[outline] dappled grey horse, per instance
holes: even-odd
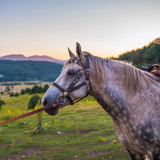
[[[122,62],[108,59],[104,59],[94,56],[87,52],[82,53],[80,45],[77,42],[77,49],[76,47],[77,57],[69,50],[70,59],[66,62],[60,75],[56,80],[50,87],[45,94],[42,100],[43,107],[45,107],[59,101],[61,104],[54,108],[50,109],[46,111],[48,114],[53,115],[57,114],[59,109],[68,105],[72,104],[79,99],[81,99],[89,95],[93,96],[104,109],[112,118],[115,130],[120,142],[125,146],[130,155],[133,160],[144,160],[146,155],[153,160],[160,160],[160,78],[151,74],[137,69],[129,64]]]

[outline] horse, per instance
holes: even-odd
[[[49,88],[46,92],[42,99],[43,107],[49,106],[59,100],[60,104],[54,108],[45,111],[50,115],[55,115],[58,113],[59,109],[71,104],[74,104],[88,95],[93,96],[97,101],[103,108],[111,117],[113,121],[114,128],[120,142],[123,144],[130,155],[132,160],[144,160],[146,156],[152,160],[160,160],[160,105],[159,101],[160,97],[160,78],[149,73],[136,68],[130,64],[125,62],[97,57],[88,52],[82,52],[81,47],[79,43],[77,43],[76,48],[77,57],[68,48],[69,52],[70,58],[63,67],[62,72],[53,84]]]

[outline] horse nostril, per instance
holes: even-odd
[[[43,106],[46,107],[48,103],[47,99],[45,99],[43,103]]]

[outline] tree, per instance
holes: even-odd
[[[4,106],[5,102],[2,100],[0,100],[0,111],[2,107],[3,104]]]
[[[31,89],[30,88],[26,88],[26,93],[30,93],[31,91]]]
[[[5,94],[3,93],[5,92],[1,91],[1,95]]]
[[[30,94],[31,92],[31,94],[38,93],[39,93],[39,86],[35,85],[31,90]]]
[[[9,86],[7,86],[6,89],[7,92],[11,91]]]
[[[15,93],[15,95],[13,96],[18,97],[19,95],[19,93]]]
[[[14,93],[12,91],[10,94],[10,97],[13,97],[14,95]]]
[[[43,92],[43,88],[40,86],[37,85],[33,86],[33,88],[31,90],[30,94],[41,93]]]
[[[34,109],[40,100],[41,98],[37,95],[33,95],[35,96],[32,96],[28,103],[28,109]]]
[[[26,92],[26,90],[22,89],[20,93],[22,95],[24,95]]]
[[[37,109],[41,108],[39,107],[41,103],[41,98],[37,95],[33,95],[35,96],[32,96],[28,103],[28,109],[32,109],[39,108]],[[38,125],[35,129],[35,132],[40,132],[44,131],[44,128],[42,122],[42,112],[38,113]]]
[[[5,93],[2,91],[0,93],[0,99],[1,101],[1,96]]]
[[[43,90],[45,92],[48,90],[49,86],[48,84],[45,84]]]
[[[150,66],[153,62],[153,61],[157,60],[157,63],[160,63],[160,37],[156,39],[150,43],[148,45],[141,48],[139,48],[135,50],[129,51],[120,55],[119,56],[117,59],[118,60],[126,61],[131,62],[137,67],[139,67],[143,65],[148,66]]]
[[[13,90],[14,86],[11,86],[11,90],[13,93]]]

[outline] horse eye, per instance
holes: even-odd
[[[69,70],[67,74],[70,75],[74,75],[76,72],[73,70]]]

